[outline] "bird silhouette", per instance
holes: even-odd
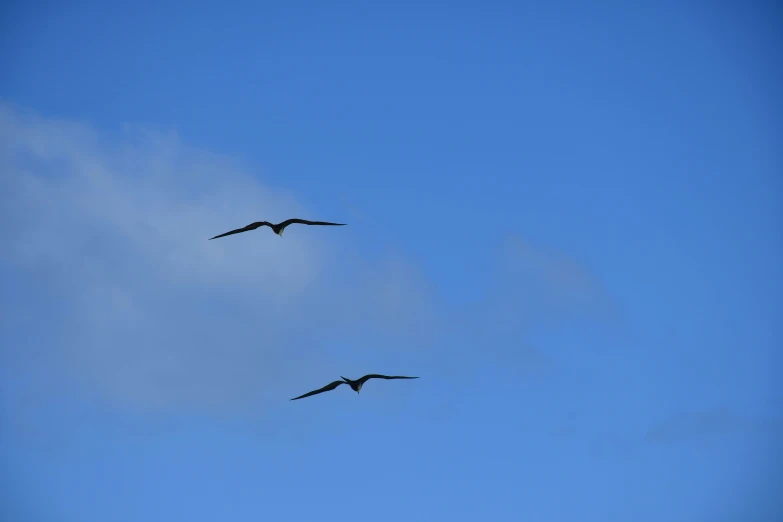
[[[292,224],[318,225],[323,226],[344,226],[345,224],[327,222],[311,221],[295,218],[289,219],[278,224],[273,224],[267,221],[255,222],[248,225],[242,228],[236,229],[210,238],[210,240],[253,230],[263,226],[269,226],[274,232],[276,234],[282,237],[284,229]]]
[[[366,381],[373,378],[387,379],[417,379],[420,377],[394,376],[388,376],[376,374],[369,374],[357,380],[352,380],[342,377],[343,380],[335,381],[317,390],[312,391],[298,397],[291,399],[292,400],[298,400],[310,396],[333,390],[343,384],[348,384],[358,394]]]

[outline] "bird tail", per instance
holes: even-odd
[[[352,382],[348,379],[342,376],[341,377],[345,382],[349,383]]]

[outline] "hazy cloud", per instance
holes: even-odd
[[[690,441],[697,441],[712,437],[734,434],[771,436],[777,438],[783,437],[783,419],[742,414],[724,409],[717,409],[709,411],[684,411],[675,413],[652,427],[647,434],[647,440],[658,443],[669,444]]]
[[[589,268],[562,252],[542,245],[534,245],[516,236],[510,236],[503,246],[499,269],[502,285],[495,289],[494,300],[499,304],[498,308],[506,308],[514,310],[516,314],[524,313],[527,322],[554,323],[577,321],[612,323],[619,320],[619,314],[615,303],[600,280]]]
[[[454,376],[459,365],[500,355],[507,364],[522,357],[526,375],[551,371],[553,360],[530,342],[529,334],[534,325],[556,325],[572,319],[604,320],[613,313],[613,303],[596,277],[570,257],[512,238],[504,245],[493,293],[474,308],[458,310],[444,306],[428,278],[402,255],[371,262],[351,244],[351,226],[338,229],[292,228],[282,240],[266,229],[217,241],[206,241],[209,237],[259,219],[282,220],[294,215],[341,221],[346,218],[309,210],[283,189],[267,186],[236,161],[184,145],[175,132],[155,132],[126,125],[119,133],[100,132],[84,123],[45,118],[0,103],[1,235],[0,269],[5,279],[17,281],[11,306],[5,306],[0,333],[4,340],[0,356],[7,371],[17,367],[40,376],[29,383],[51,383],[51,376],[70,376],[114,402],[138,409],[194,408],[224,411],[281,397],[293,383],[320,382],[324,374],[358,373],[382,363],[390,372],[406,370],[414,360],[437,357],[443,376]]]
[[[0,259],[6,273],[27,278],[46,290],[46,296],[37,296],[24,285],[13,297],[20,304],[3,323],[3,362],[17,366],[22,355],[12,349],[32,325],[54,331],[34,368],[57,364],[106,393],[111,399],[136,408],[196,407],[223,408],[258,400],[289,375],[297,362],[299,375],[326,359],[320,347],[338,341],[343,344],[341,355],[360,359],[369,348],[360,336],[370,330],[378,337],[428,335],[432,299],[415,270],[403,258],[370,263],[354,252],[349,260],[337,248],[346,244],[350,229],[292,228],[283,240],[266,229],[220,241],[206,241],[213,235],[259,219],[281,220],[291,216],[313,216],[287,192],[264,186],[244,169],[223,157],[184,146],[175,133],[158,133],[127,127],[113,140],[83,124],[40,117],[0,104],[0,168],[3,172],[1,233],[4,246]],[[53,298],[56,304],[46,317],[34,322],[20,315],[39,308],[29,300]]]
[[[481,354],[493,357],[506,364],[514,362],[527,373],[538,375],[550,375],[556,370],[557,361],[540,343],[556,331],[578,331],[580,335],[603,328],[608,331],[620,324],[621,319],[618,308],[598,277],[585,266],[564,253],[539,245],[532,244],[516,236],[509,236],[502,246],[490,287],[485,298],[462,313],[457,322],[462,328],[462,336],[482,346]]]

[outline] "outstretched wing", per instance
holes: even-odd
[[[324,392],[333,390],[342,384],[346,384],[344,380],[339,380],[331,383],[327,385],[320,389],[312,391],[298,397],[291,399],[292,400],[296,400]]]
[[[368,380],[374,378],[387,379],[417,379],[420,377],[397,376],[388,376],[377,374],[369,374],[357,380],[363,384]]]
[[[310,221],[296,218],[292,218],[285,221],[280,224],[281,229],[284,229],[291,224],[319,225],[328,226],[344,226],[345,224],[327,222],[315,221]]]
[[[217,236],[210,238],[210,240],[223,237],[230,235],[244,232],[254,230],[262,226],[271,226],[270,222],[265,221],[261,222],[255,222],[242,228],[233,230]]]

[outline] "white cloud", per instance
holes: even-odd
[[[373,371],[405,372],[427,360],[457,384],[465,368],[490,356],[510,368],[522,357],[529,372],[542,373],[553,361],[529,343],[532,325],[577,317],[595,317],[596,310],[612,310],[612,302],[594,275],[568,257],[512,239],[505,245],[495,293],[472,309],[458,310],[443,306],[429,280],[402,255],[371,262],[351,244],[351,221],[344,216],[324,215],[303,207],[287,191],[266,186],[235,161],[184,145],[175,134],[127,127],[115,137],[84,124],[39,117],[0,103],[0,241],[0,276],[35,282],[21,284],[10,298],[20,305],[6,307],[11,318],[0,322],[3,343],[0,358],[9,372],[23,357],[12,349],[22,339],[37,338],[24,328],[38,328],[49,333],[25,363],[42,376],[68,375],[117,404],[143,410],[180,408],[220,411],[248,406],[257,411],[266,401],[277,402],[327,376]],[[349,227],[322,229],[293,226],[282,240],[266,229],[213,241],[207,238],[259,219],[277,221],[294,216],[349,222]],[[46,317],[21,317],[31,310],[47,310]]]
[[[156,133],[127,127],[119,138],[110,140],[87,125],[38,117],[0,104],[0,168],[2,172],[2,261],[10,273],[31,274],[56,296],[60,306],[41,324],[58,330],[57,343],[43,351],[50,361],[62,361],[64,367],[112,400],[136,408],[227,408],[261,400],[272,390],[280,401],[278,383],[327,360],[318,345],[341,342],[343,359],[370,349],[354,331],[357,323],[369,324],[374,337],[392,338],[420,330],[426,334],[430,294],[421,288],[414,270],[402,259],[369,264],[354,252],[351,259],[338,258],[337,245],[347,245],[350,228],[318,229],[293,226],[282,240],[267,229],[214,241],[207,238],[259,219],[274,221],[296,216],[341,221],[341,216],[315,216],[284,191],[266,187],[241,167],[222,157],[184,146],[175,133]],[[25,332],[8,328],[2,335],[10,340],[25,336]],[[7,350],[2,359],[13,363],[14,354]],[[339,268],[347,263],[354,273]]]

